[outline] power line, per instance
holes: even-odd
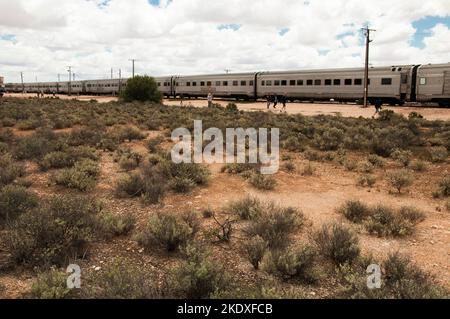
[[[366,28],[362,28],[363,31],[365,31],[366,41],[366,48],[365,65],[364,86],[364,107],[367,108],[368,106],[369,86],[369,60],[370,48],[370,44],[373,40],[370,39],[370,32],[373,31],[375,32],[377,30],[371,29],[370,30],[368,26]]]

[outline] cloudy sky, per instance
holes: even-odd
[[[0,75],[6,76],[6,82],[19,82],[22,70],[26,81],[55,81],[60,73],[62,81],[68,79],[67,66],[72,65],[77,79],[109,78],[113,67],[115,78],[120,68],[124,77],[131,75],[131,58],[137,59],[136,72],[140,74],[159,75],[191,74],[223,72],[226,68],[233,72],[335,67],[363,66],[364,51],[361,27],[368,24],[378,31],[373,34],[371,64],[383,65],[450,62],[450,0],[249,0],[0,0]]]

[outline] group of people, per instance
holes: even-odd
[[[269,95],[266,96],[267,104],[267,108],[269,111],[272,104],[273,102],[273,108],[277,110],[277,106],[280,102],[282,104],[282,108],[280,112],[286,112],[286,108],[287,100],[285,96]]]

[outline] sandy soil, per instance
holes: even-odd
[[[354,104],[327,104],[313,103],[287,103],[287,114],[302,114],[306,116],[325,115],[338,115],[346,117],[360,117],[369,118],[373,116],[375,111],[373,107],[363,108]],[[407,117],[411,112],[417,112],[421,114],[428,120],[450,120],[450,109],[426,107],[390,107],[386,106],[385,109],[389,109]],[[103,96],[77,96],[57,95],[61,99],[75,99],[85,101],[96,100],[101,103],[107,103],[113,101],[117,101],[117,97]],[[265,102],[247,103],[238,102],[237,105],[240,110],[249,111],[268,111],[267,106]],[[207,107],[207,101],[200,99],[198,100],[183,100],[183,106],[203,107]],[[7,94],[6,97],[36,98],[36,94]],[[178,100],[171,99],[164,100],[164,104],[180,106],[182,101]],[[216,100],[213,102],[225,106],[232,101]],[[280,105],[277,109],[271,108],[270,112],[281,112]]]

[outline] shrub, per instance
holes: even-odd
[[[92,278],[91,288],[87,292],[87,297],[97,299],[150,299],[161,298],[164,296],[160,286],[152,274],[131,263],[131,261],[124,259],[115,259],[111,265],[109,265],[103,270]]]
[[[126,149],[120,149],[116,151],[116,156],[115,160],[119,162],[119,166],[123,169],[127,171],[130,171],[136,169],[141,163],[143,159],[143,157],[141,154],[134,152],[130,149],[124,148]]]
[[[364,162],[359,163],[358,167],[358,171],[361,173],[369,174],[373,173],[374,169],[375,169],[374,165],[373,165],[369,162],[364,161]]]
[[[347,201],[342,207],[338,209],[338,212],[346,217],[346,218],[354,223],[360,224],[366,220],[366,218],[370,216],[371,212],[371,209],[360,201]]]
[[[37,279],[33,284],[31,290],[31,294],[32,298],[39,299],[66,299],[71,296],[72,292],[67,286],[67,277],[68,275],[63,272],[53,269],[50,270],[50,271],[40,274]]]
[[[419,160],[415,161],[414,161],[410,164],[410,168],[415,171],[418,172],[425,172],[428,168],[428,164],[426,162]]]
[[[197,185],[194,181],[188,178],[178,177],[176,177],[170,182],[169,187],[174,191],[178,193],[183,194],[191,192]]]
[[[4,223],[9,223],[14,220],[19,216],[23,214],[33,208],[37,207],[38,203],[38,197],[33,193],[22,187],[10,185],[0,189],[0,225]]]
[[[407,147],[412,145],[415,139],[414,134],[409,129],[405,128],[392,127],[388,127],[376,131],[371,147],[375,154],[385,157],[389,157],[396,149],[404,149]]]
[[[296,171],[296,167],[294,163],[291,161],[287,161],[289,162],[284,163],[283,168],[283,170],[289,173],[292,173]]]
[[[371,215],[368,219],[365,225],[369,233],[374,234],[381,237],[386,236],[400,237],[410,235],[414,232],[416,225],[424,219],[424,214],[412,208],[408,207],[402,208],[397,214],[392,208],[385,206],[378,206],[373,211]]]
[[[444,162],[448,159],[449,153],[446,147],[433,147],[428,150],[429,156],[432,162],[435,163],[440,163]]]
[[[25,160],[40,159],[52,150],[52,146],[50,141],[46,138],[35,135],[27,137],[20,139],[15,149],[15,156],[20,160]]]
[[[391,155],[391,158],[400,163],[405,167],[408,167],[412,159],[413,154],[412,153],[411,151],[396,149],[396,151],[395,149]]]
[[[285,279],[290,279],[295,278],[308,283],[313,283],[316,279],[316,274],[314,271],[314,263],[317,253],[311,246],[306,246],[306,245],[298,248],[289,249],[285,251],[279,250],[269,252],[264,259],[263,264],[263,269],[268,272],[279,276]]]
[[[357,163],[355,161],[351,160],[345,160],[344,165],[344,166],[346,170],[351,172],[356,170],[357,166]]]
[[[86,252],[86,247],[95,237],[96,222],[94,217],[99,211],[98,205],[94,202],[85,198],[71,197],[54,197],[43,204],[40,208],[32,210],[21,215],[11,226],[5,237],[5,241],[7,249],[15,263],[31,267],[36,266],[44,266],[55,265],[59,266],[66,265],[69,258],[75,258],[83,256]]]
[[[443,196],[447,197],[450,196],[450,176],[445,176],[439,183],[439,193]]]
[[[117,216],[111,213],[104,213],[99,216],[98,221],[98,226],[100,235],[101,234],[106,238],[111,238],[128,235],[134,228],[136,221],[134,217],[130,215]]]
[[[0,157],[0,187],[7,185],[14,182],[18,177],[24,176],[25,170],[23,166],[15,161],[14,160],[11,155],[7,154]]]
[[[142,102],[147,101],[158,103],[162,102],[163,96],[159,90],[156,82],[153,78],[146,76],[134,76],[136,77],[127,80],[127,84],[121,95],[122,99],[127,102],[138,101]]]
[[[313,150],[308,150],[304,152],[303,155],[305,158],[306,159],[310,161],[322,161],[323,159],[323,157],[321,153]]]
[[[302,170],[302,176],[312,176],[314,175],[316,170],[312,163],[309,163],[303,167]]]
[[[113,134],[120,142],[136,140],[142,140],[146,138],[146,135],[143,134],[140,130],[140,129],[135,126],[129,125],[117,129],[119,130],[113,132]]]
[[[385,166],[386,162],[383,158],[374,154],[370,154],[367,159],[369,163],[376,167],[381,168]]]
[[[339,224],[333,224],[329,225],[324,225],[321,230],[316,232],[314,238],[320,252],[326,257],[333,261],[336,265],[340,265],[348,263],[352,263],[359,257],[360,253],[359,241],[356,235],[349,229]]]
[[[248,259],[253,266],[255,270],[258,270],[261,262],[268,248],[268,244],[267,243],[263,238],[259,236],[255,236],[249,240],[244,244],[244,248]]]
[[[342,145],[344,138],[344,131],[341,130],[336,128],[328,128],[320,135],[316,135],[314,141],[316,145],[320,150],[325,151],[331,151],[336,150]]]
[[[208,251],[207,251],[198,244],[192,244],[187,246],[184,252],[187,259],[171,271],[170,280],[170,287],[173,287],[175,293],[179,298],[190,299],[206,299],[228,288],[229,284],[229,278],[221,265],[211,259]]]
[[[302,152],[305,150],[305,146],[301,142],[299,138],[292,136],[291,136],[283,142],[283,147],[289,151],[294,152]]]
[[[267,191],[273,190],[276,187],[277,183],[274,177],[255,173],[250,177],[249,182],[251,185],[257,189]]]
[[[409,258],[402,256],[398,253],[390,254],[384,263],[386,289],[392,298],[401,299],[437,299],[448,298],[448,293],[436,283],[433,277],[424,272],[411,262]]]
[[[279,207],[272,203],[268,203],[264,208],[260,215],[257,218],[253,219],[247,229],[250,236],[259,236],[267,242],[271,248],[276,247],[281,247],[285,245],[291,233],[301,228],[305,221],[303,214],[294,208],[285,208]]]
[[[165,248],[168,252],[172,252],[187,244],[189,240],[193,239],[198,229],[192,225],[190,225],[185,221],[173,214],[167,214],[159,213],[152,216],[147,227],[138,237],[138,243],[148,250],[154,247],[152,246],[157,246]]]
[[[239,111],[237,105],[234,103],[229,103],[228,105],[227,103],[226,109],[228,112],[232,112],[235,113]]]
[[[63,186],[69,188],[76,189],[83,192],[93,189],[96,184],[100,171],[98,163],[91,160],[84,160],[75,164],[73,168],[65,169],[55,174],[54,178],[55,184]]]
[[[263,208],[261,202],[256,198],[248,196],[240,200],[236,201],[230,204],[228,210],[232,213],[238,215],[241,219],[246,220],[251,220],[257,218],[261,213]]]
[[[396,171],[390,172],[387,176],[388,181],[392,187],[393,187],[398,191],[399,195],[403,189],[412,185],[413,183],[413,176],[406,170],[398,170]]]
[[[161,137],[158,137],[150,139],[146,142],[146,145],[150,152],[154,153],[158,153],[161,150],[160,145],[163,141],[163,138]]]
[[[376,184],[376,180],[377,180],[375,176],[368,174],[362,174],[358,179],[358,185],[363,187],[367,186],[367,187],[371,188]]]
[[[214,210],[212,208],[208,207],[208,208],[203,210],[202,213],[203,218],[208,219],[213,217],[214,216],[215,216]]]

